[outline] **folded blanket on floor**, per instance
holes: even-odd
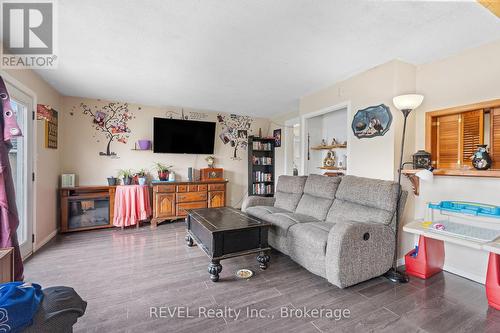
[[[19,332],[24,328],[32,324],[33,319],[43,298],[43,294],[41,290],[41,286],[37,284],[32,284],[20,282],[12,282],[10,283],[0,284],[0,332]]]

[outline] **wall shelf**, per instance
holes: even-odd
[[[436,169],[432,172],[434,176],[448,176],[471,177],[500,178],[500,170],[498,169],[481,170],[471,169]],[[416,175],[417,172],[422,171],[418,169],[408,169],[406,170],[402,170],[402,174],[406,176],[410,181],[412,185],[414,194],[419,196],[419,187],[420,179]]]
[[[332,145],[316,146],[309,148],[312,150],[329,150],[339,148],[347,148],[347,145],[342,144],[338,144],[336,145]]]
[[[319,169],[326,170],[342,171],[346,171],[347,170],[343,168],[333,167],[335,166],[330,167],[322,166],[323,167],[318,167]]]

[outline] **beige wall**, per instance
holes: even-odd
[[[61,135],[63,144],[61,164],[63,173],[76,173],[79,185],[96,185],[107,184],[106,178],[112,175],[116,176],[118,169],[136,169],[145,168],[154,173],[153,162],[160,162],[173,166],[173,170],[177,175],[177,179],[187,180],[187,167],[198,169],[206,167],[205,155],[183,154],[156,154],[151,151],[133,151],[134,143],[139,139],[152,139],[152,127],[153,117],[165,117],[167,111],[181,112],[180,108],[171,107],[165,108],[150,107],[141,105],[141,110],[137,111],[139,106],[131,104],[129,108],[134,112],[135,118],[129,121],[131,136],[126,144],[116,142],[112,142],[112,151],[116,152],[119,158],[112,158],[105,156],[99,156],[99,152],[105,150],[106,141],[101,134],[97,134],[92,126],[92,120],[88,115],[84,115],[79,107],[82,102],[92,107],[96,106],[100,108],[108,103],[106,101],[85,99],[72,97],[63,97],[63,115],[64,125]],[[229,181],[228,192],[228,204],[232,206],[239,206],[247,191],[247,150],[238,150],[238,156],[242,159],[238,160],[232,160],[233,150],[229,144],[224,145],[218,136],[222,128],[218,122],[216,134],[215,147],[216,166],[224,168],[225,176]],[[254,135],[258,134],[261,127],[264,134],[270,129],[268,120],[260,118],[254,118],[251,129]],[[206,113],[208,117],[205,121],[216,121],[217,112],[206,112],[202,110],[194,110],[185,108],[184,111],[187,115],[190,111]],[[96,142],[97,138],[101,142]]]
[[[402,114],[393,108],[392,98],[399,94],[410,91],[414,91],[414,85],[406,77],[408,72],[411,72],[412,66],[399,61],[391,61],[333,85],[325,89],[301,98],[299,111],[301,115],[317,111],[346,102],[350,103],[348,114],[349,123],[357,111],[373,105],[384,104],[390,107],[393,117],[393,122],[391,128],[385,135],[369,139],[357,139],[351,131],[348,132],[348,173],[353,175],[391,180],[395,177],[394,167],[399,155],[398,151],[395,146],[397,131],[403,120]],[[409,119],[409,132],[413,131],[413,120]],[[400,85],[401,80],[405,83]]]
[[[35,184],[36,188],[35,198],[36,202],[36,215],[34,221],[34,227],[35,239],[34,248],[37,249],[54,236],[57,231],[57,197],[58,179],[60,172],[60,163],[61,149],[48,149],[44,147],[44,121],[36,121],[36,131],[37,137],[35,161],[35,171],[37,175]],[[6,73],[36,94],[37,103],[50,105],[60,112],[61,110],[61,95],[34,72],[30,70],[7,70]],[[59,137],[59,148],[62,142]],[[61,121],[58,126],[62,127]]]
[[[417,67],[417,90],[425,96],[424,102],[417,113],[416,149],[425,149],[425,112],[500,98],[500,40],[436,62],[422,65]],[[434,177],[433,183],[421,182],[421,194],[416,198],[415,217],[424,217],[426,203],[431,201],[452,200],[459,200],[472,201],[500,205],[500,197],[498,193],[500,186],[500,179],[489,178],[485,179],[462,177]],[[486,269],[486,253],[463,249],[455,246],[447,245],[445,266],[450,270],[465,275],[477,281],[484,282]]]

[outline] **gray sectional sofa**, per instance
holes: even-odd
[[[352,176],[330,177],[312,174],[308,176],[279,176],[275,197],[264,197],[250,196],[243,202],[242,211],[272,223],[268,238],[269,243],[272,247],[289,256],[295,261],[311,272],[323,277],[336,286],[344,288],[383,274],[391,268],[395,246],[394,227],[398,188],[397,183],[386,181]],[[400,211],[402,213],[407,193],[403,191],[400,203]]]

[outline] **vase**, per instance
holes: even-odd
[[[158,171],[158,177],[160,181],[167,181],[169,176],[169,172],[167,171]]]
[[[137,140],[139,141],[137,142],[140,150],[150,150],[151,148],[151,142],[150,140],[142,139],[141,140]]]
[[[117,178],[113,177],[108,177],[107,179],[109,187],[110,186],[115,186],[116,184]]]
[[[479,145],[476,147],[478,147],[476,151],[472,157],[472,165],[478,170],[486,170],[490,168],[492,163],[492,162],[491,158],[487,150],[487,145]]]
[[[124,177],[123,180],[123,184],[126,185],[130,185],[132,181],[132,178],[130,177]]]
[[[146,182],[147,178],[145,177],[138,177],[138,184],[142,186],[146,185]]]

